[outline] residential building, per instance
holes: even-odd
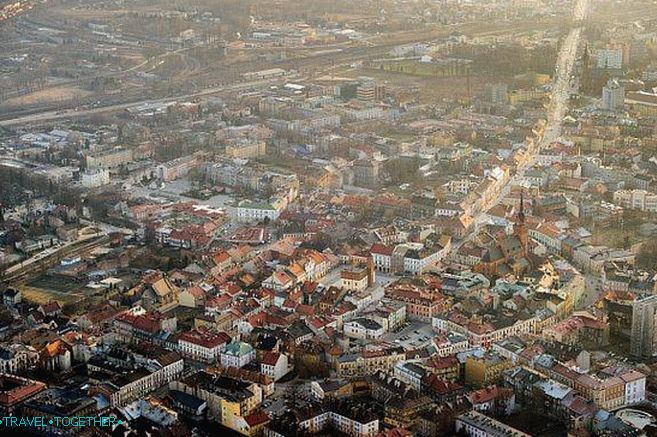
[[[266,352],[260,361],[260,365],[261,373],[272,378],[276,382],[288,373],[288,358],[286,354],[277,352]]]
[[[657,339],[656,333],[657,313],[657,296],[652,295],[634,301],[632,308],[632,325],[630,341],[630,350],[632,354],[637,357],[652,357],[657,349],[656,341]]]
[[[236,367],[240,368],[244,366],[255,359],[256,353],[255,349],[250,344],[242,342],[233,342],[226,346],[224,350],[220,353],[221,365],[224,367]]]
[[[220,359],[220,355],[225,349],[227,344],[231,343],[231,337],[223,332],[217,333],[205,330],[193,330],[181,334],[178,339],[178,346],[179,352],[185,357],[197,361],[208,363],[215,363]]]
[[[607,84],[603,87],[602,94],[602,105],[603,109],[609,110],[613,111],[619,109],[624,105],[625,95],[625,90],[623,86],[618,83],[618,80],[614,79],[610,79]]]
[[[476,437],[506,437],[510,436],[521,437],[530,437],[530,435],[520,431],[501,422],[476,411],[471,411],[457,417],[456,422],[456,431],[465,433],[466,435]]]
[[[374,320],[367,318],[358,318],[344,323],[343,328],[345,336],[357,339],[365,339],[372,340],[381,338],[385,332],[384,327]]]

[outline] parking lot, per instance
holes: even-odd
[[[234,201],[232,196],[224,194],[218,194],[207,199],[194,199],[183,194],[187,192],[193,187],[190,180],[186,178],[176,180],[167,182],[162,186],[134,184],[130,186],[130,190],[132,198],[148,198],[164,202],[171,201],[193,201],[202,205],[207,205],[214,208],[225,208],[229,214],[232,210],[231,205]]]
[[[390,332],[383,336],[384,340],[393,344],[399,345],[407,349],[415,349],[424,347],[431,343],[432,339],[435,335],[430,324],[417,321],[407,321],[407,323],[402,329],[397,332]]]

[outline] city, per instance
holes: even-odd
[[[657,436],[657,2],[650,0],[525,0],[521,1],[339,0],[0,0],[0,429],[3,433],[42,436],[341,436],[364,437]]]

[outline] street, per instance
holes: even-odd
[[[544,148],[548,146],[558,139],[561,133],[562,123],[568,108],[568,101],[573,90],[573,85],[570,78],[573,73],[582,31],[582,26],[571,29],[559,50],[555,72],[555,79],[553,83],[550,107],[548,108],[547,121],[543,135],[537,147],[532,152],[532,156],[527,164],[518,168],[515,174],[510,176],[507,182],[498,192],[497,197],[486,210],[481,211],[473,217],[474,227],[467,237],[452,246],[451,252],[455,253],[466,243],[472,240],[478,233],[479,226],[484,223],[487,211],[497,205],[508,194],[513,183],[524,176],[524,172],[534,166],[537,154]],[[574,11],[575,19],[581,21],[587,16],[589,7],[589,0],[577,0]]]

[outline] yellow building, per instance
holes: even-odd
[[[191,375],[181,380],[172,382],[170,388],[190,394],[206,402],[208,406],[209,416],[223,425],[245,435],[253,435],[261,424],[259,420],[253,420],[253,414],[262,401],[262,389],[255,383],[251,383],[220,375],[216,375],[202,371]]]
[[[512,361],[493,352],[488,352],[481,356],[477,356],[471,355],[466,358],[465,369],[465,383],[470,385],[482,387],[495,383],[500,377],[503,372],[513,366]]]
[[[394,347],[385,349],[365,351],[361,353],[355,353],[345,354],[339,357],[336,362],[336,369],[338,377],[343,377],[364,376],[373,374],[378,370],[392,370],[394,366],[398,361],[405,360],[406,356],[402,347]]]

